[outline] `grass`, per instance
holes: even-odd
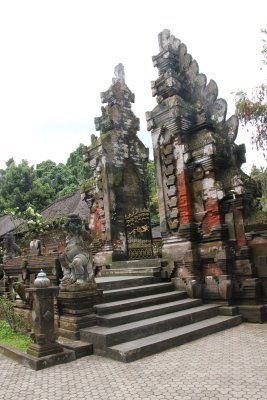
[[[12,330],[6,321],[1,320],[0,323],[0,342],[3,343],[7,344],[20,350],[24,352],[26,352],[27,349],[30,343],[32,343],[32,340],[29,335],[25,334],[26,333],[15,332]]]

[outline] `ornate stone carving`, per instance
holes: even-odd
[[[14,235],[9,233],[4,236],[3,245],[4,243],[4,249],[3,262],[16,256],[17,255],[21,255],[21,251],[20,247],[16,244]]]
[[[67,218],[65,225],[65,229],[67,233],[66,242],[66,246],[64,252],[60,257],[60,261],[63,272],[63,276],[60,286],[62,290],[78,290],[91,288],[95,289],[95,282],[92,264],[92,255],[89,246],[92,241],[92,238],[90,234],[82,228],[82,222],[80,217],[75,214],[70,214]]]
[[[244,275],[245,267],[249,276],[253,275],[250,265],[250,256],[244,250],[246,245],[243,218],[254,206],[258,191],[257,185],[240,168],[245,159],[245,146],[235,144],[239,121],[235,115],[226,120],[227,104],[225,100],[218,98],[218,89],[216,82],[212,80],[208,83],[205,75],[199,72],[198,64],[187,51],[186,46],[173,36],[168,29],[159,34],[159,54],[153,57],[154,66],[158,68],[159,76],[152,84],[152,95],[156,96],[158,105],[151,111],[146,113],[148,130],[151,130],[154,155],[156,167],[161,231],[163,239],[162,256],[176,265],[173,278],[179,280],[178,286],[182,288],[184,275],[191,271],[191,279],[203,284],[203,296],[209,299],[220,299],[227,302],[233,297],[233,283],[237,274]],[[192,256],[185,264],[180,260],[188,253]],[[189,289],[193,294],[193,286]]]
[[[226,121],[227,105],[225,99],[217,99],[218,93],[218,88],[216,82],[212,79],[207,85],[207,79],[205,75],[199,72],[198,64],[187,51],[187,47],[171,34],[167,29],[159,34],[159,43],[160,53],[153,57],[154,66],[158,67],[159,71],[159,78],[151,83],[153,96],[157,96],[157,100],[159,104],[163,103],[169,98],[176,96],[181,100],[176,99],[176,102],[180,102],[179,110],[175,110],[174,104],[172,104],[173,110],[181,123],[184,121],[184,128],[190,130],[192,124],[187,120],[188,113],[195,120],[196,124],[200,126],[206,124],[216,125],[216,128],[233,143],[236,137],[238,129],[238,119],[234,114]],[[153,126],[149,120],[152,115],[147,114],[148,119],[149,129]]]
[[[136,132],[139,128],[139,119],[135,116],[131,110],[131,103],[134,103],[134,94],[129,89],[125,83],[125,79],[124,68],[122,64],[118,64],[115,68],[115,78],[113,78],[111,87],[105,92],[101,92],[101,99],[102,103],[107,103],[107,106],[101,108],[102,116],[95,119],[96,130],[106,132],[113,130],[123,130]]]
[[[84,198],[89,206],[90,212],[90,227],[94,237],[93,247],[96,259],[100,259],[97,254],[112,250],[114,259],[127,259],[127,242],[124,216],[133,208],[147,208],[149,200],[147,167],[148,151],[136,135],[139,128],[139,120],[131,110],[131,105],[134,101],[134,95],[126,85],[123,64],[115,66],[115,76],[112,80],[112,84],[107,91],[101,93],[101,101],[107,105],[101,108],[102,112],[101,117],[95,119],[96,130],[100,130],[100,135],[98,139],[93,138],[92,144],[85,150],[84,159],[89,162],[93,175],[84,189]]]

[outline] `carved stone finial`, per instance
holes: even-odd
[[[170,30],[166,29],[159,33],[158,37],[159,43],[159,47],[160,51],[167,47],[169,41],[170,35]]]
[[[114,70],[115,78],[116,81],[119,80],[123,82],[125,81],[125,74],[124,67],[122,63],[119,63],[115,68]]]
[[[34,281],[33,286],[39,288],[45,288],[50,286],[50,281],[45,272],[41,269],[37,276],[37,277]]]
[[[95,119],[96,130],[99,130],[103,132],[122,130],[131,134],[136,134],[136,131],[139,130],[139,119],[134,114],[131,109],[131,103],[134,103],[134,95],[127,86],[125,82],[124,66],[120,63],[114,69],[115,76],[112,80],[112,84],[108,90],[104,92],[101,92],[101,99],[102,103],[107,103],[107,106],[101,108],[102,116]]]

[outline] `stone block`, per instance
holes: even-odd
[[[172,197],[176,195],[177,191],[177,189],[175,185],[173,185],[169,187],[167,191],[167,193],[168,197]]]
[[[175,175],[170,175],[169,177],[168,175],[167,183],[166,181],[167,186],[174,185],[175,183],[176,178]]]
[[[168,165],[168,167],[164,167],[164,172],[166,176],[172,175],[174,172],[174,166],[175,165],[172,164]]]
[[[221,306],[219,309],[219,313],[220,315],[231,316],[238,315],[239,313],[238,307],[236,306],[230,306],[224,305],[226,306]]]
[[[166,156],[172,153],[173,149],[173,147],[170,143],[169,145],[166,145],[163,150],[163,154]]]
[[[177,197],[175,196],[176,197],[171,197],[167,202],[168,207],[171,208],[176,207],[177,205]]]
[[[168,156],[164,158],[164,163],[165,165],[169,165],[173,163],[174,158],[172,154],[169,154]]]
[[[239,305],[238,308],[239,314],[241,314],[245,321],[249,322],[262,323],[266,322],[267,320],[267,311],[266,306],[262,305]]]
[[[171,210],[170,215],[171,218],[175,218],[178,217],[179,212],[177,208],[175,208]]]

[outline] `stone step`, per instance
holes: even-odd
[[[152,259],[147,259],[133,260],[117,261],[113,261],[111,267],[111,269],[119,269],[124,268],[122,269],[134,268],[138,268],[157,267],[161,267],[162,263],[167,261],[166,260],[159,258],[156,258]]]
[[[171,292],[166,292],[134,298],[124,300],[98,304],[94,306],[94,309],[98,315],[109,314],[122,311],[131,310],[135,308],[139,308],[156,304],[160,303],[164,303],[181,299],[188,297],[185,291],[169,291]]]
[[[213,317],[218,314],[218,305],[214,304],[208,304],[195,307],[192,309],[179,311],[142,320],[126,324],[113,327],[94,326],[80,330],[81,340],[87,341],[93,343],[94,349],[99,347],[102,348],[112,346],[127,341],[144,337],[189,324],[205,319]]]
[[[106,290],[120,289],[122,288],[138,286],[157,283],[162,282],[161,278],[150,276],[119,276],[113,277],[109,276],[111,277],[98,277],[96,278],[97,288],[105,291]]]
[[[162,282],[146,285],[137,286],[124,288],[105,291],[103,291],[103,301],[107,302],[114,301],[122,300],[132,298],[165,292],[174,290],[174,286],[172,282]]]
[[[102,326],[111,327],[120,325],[136,321],[174,312],[182,310],[191,308],[202,304],[202,299],[192,299],[188,298],[184,299],[175,301],[151,306],[147,307],[143,307],[138,309],[129,310],[106,315],[97,315],[97,325]]]
[[[155,266],[156,267],[152,267],[148,266],[150,267],[130,267],[124,268],[122,267],[118,268],[114,268],[101,270],[100,275],[101,277],[110,276],[127,276],[125,275],[134,276],[152,276],[159,277],[161,272],[161,267]]]
[[[181,345],[186,343],[203,337],[210,334],[239,325],[242,321],[242,316],[222,316],[220,315],[184,326],[135,340],[126,342],[109,347],[103,348],[94,348],[94,354],[108,357],[118,361],[127,362],[131,362],[136,360],[168,349],[172,347]]]
[[[76,359],[89,355],[93,355],[93,347],[92,343],[85,342],[78,340],[74,340],[68,339],[64,337],[60,337],[57,339],[57,343],[58,343],[62,346],[67,349],[72,350],[75,352]]]

